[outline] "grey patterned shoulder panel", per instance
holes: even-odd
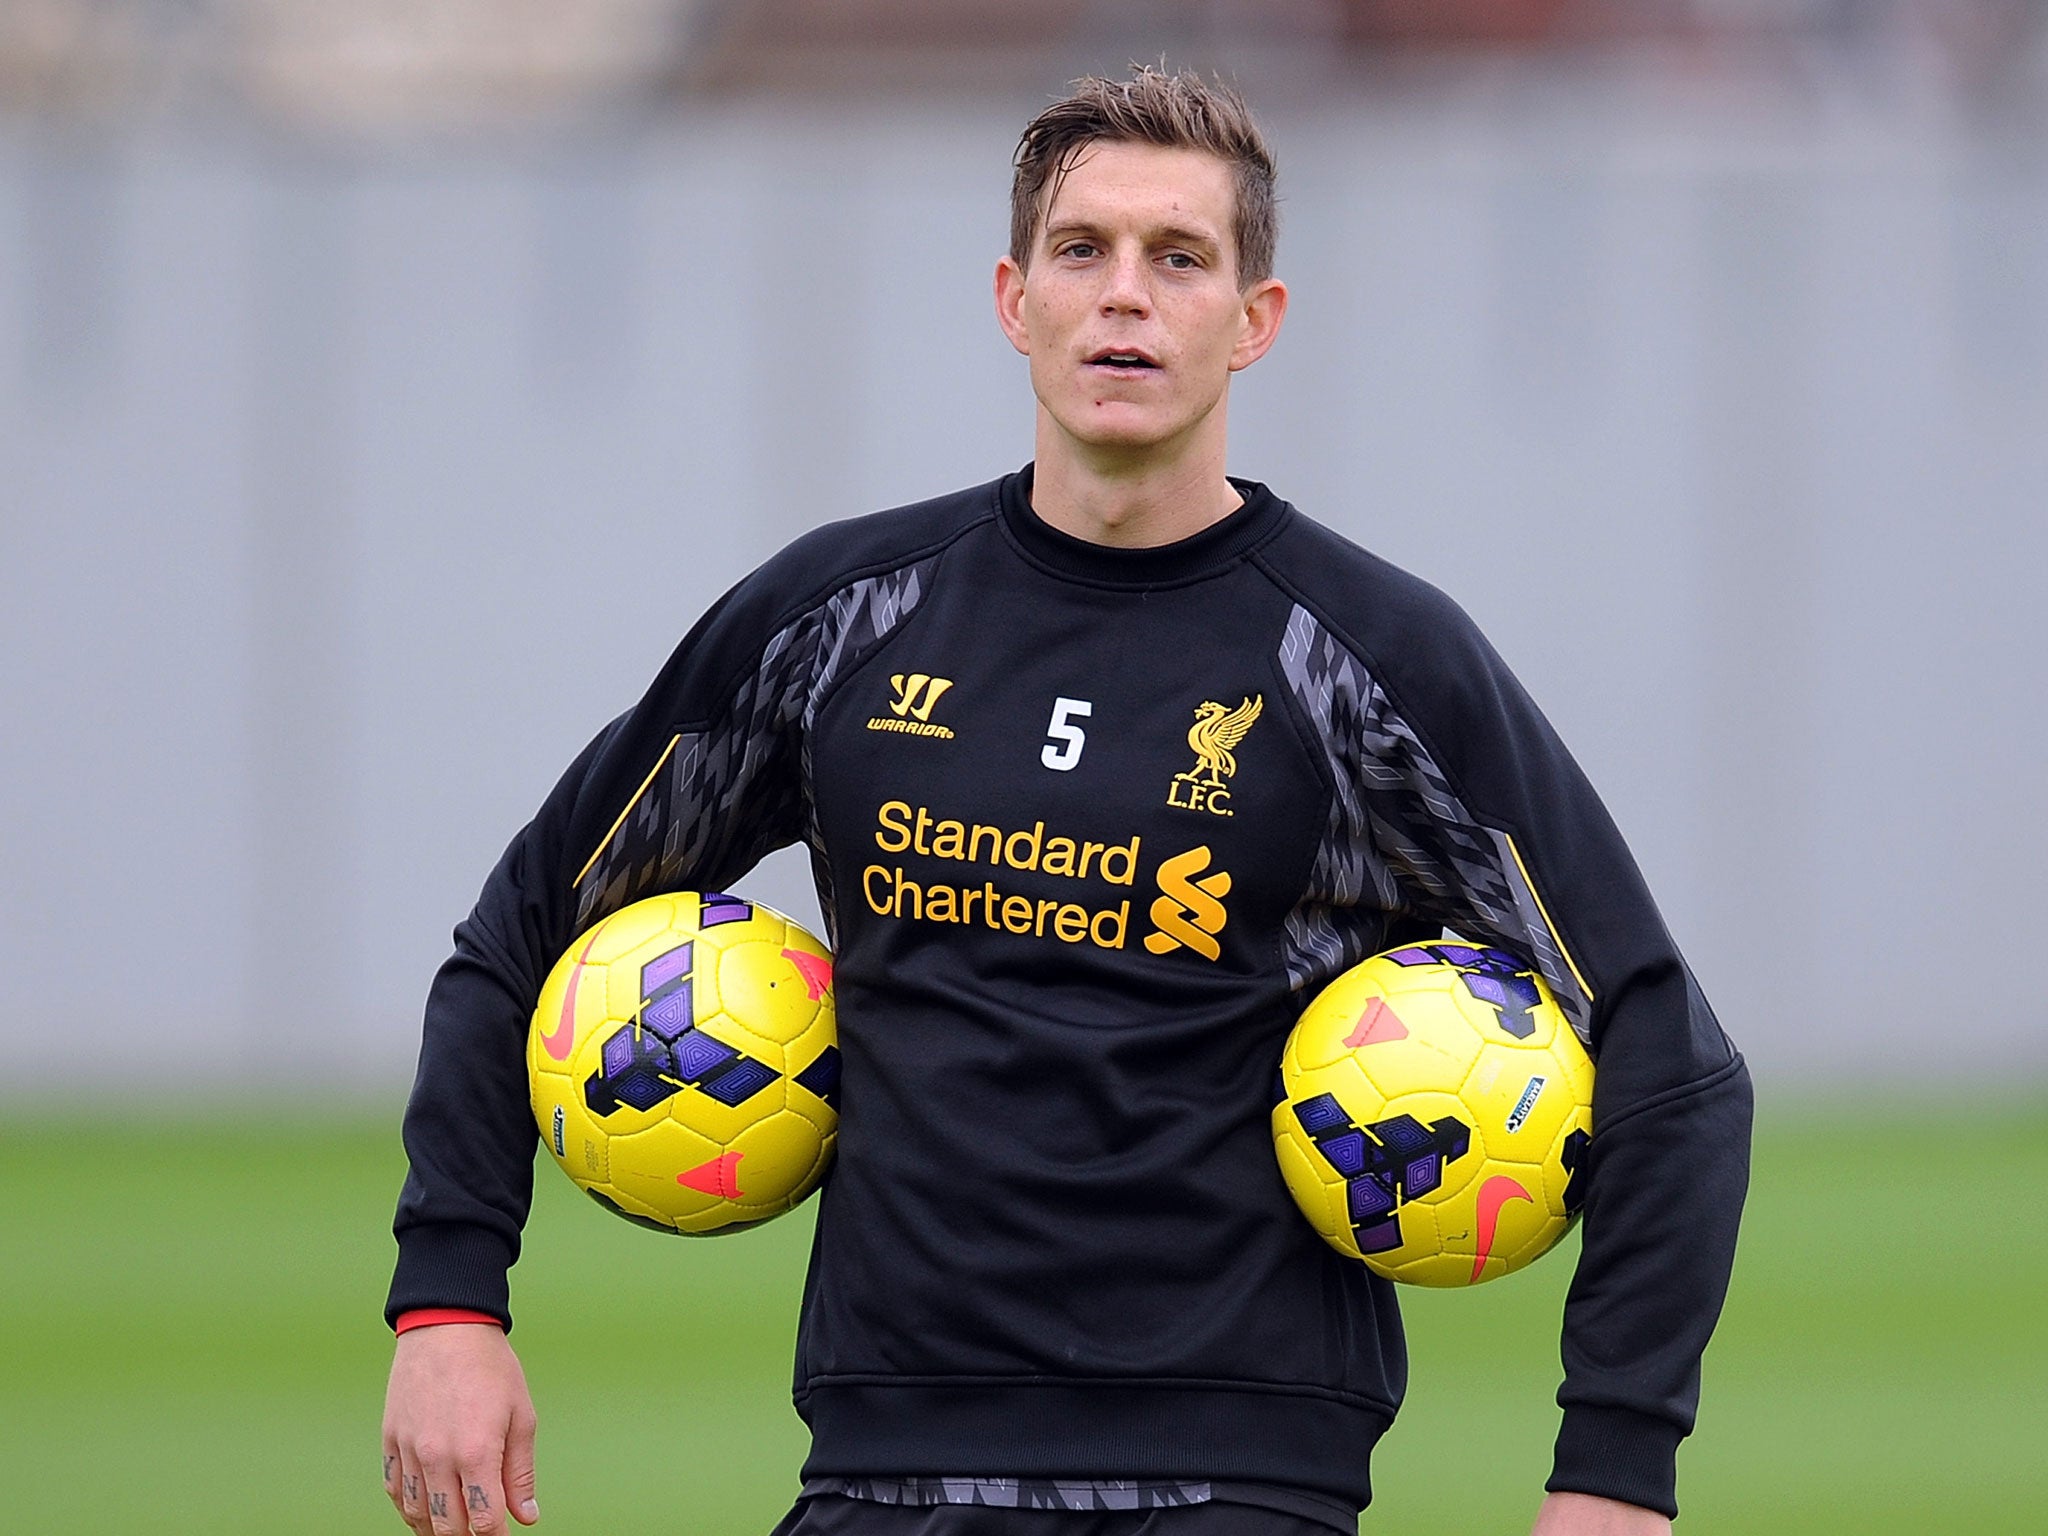
[[[728,884],[766,852],[802,837],[819,846],[810,792],[810,727],[834,685],[902,624],[928,590],[936,554],[895,570],[857,580],[834,591],[772,635],[718,719],[703,729],[678,734],[637,797],[577,882],[576,930],[644,896],[676,888],[685,879],[700,885]],[[829,891],[824,901],[828,931],[834,924]]]
[[[1590,1036],[1591,1001],[1564,957],[1508,833],[1483,825],[1461,802],[1437,763],[1362,661],[1300,605],[1293,607],[1278,654],[1281,671],[1322,746],[1336,789],[1305,893],[1285,924],[1289,985],[1307,993],[1364,958],[1384,936],[1388,914],[1409,915],[1442,924],[1470,941],[1498,946],[1538,967],[1582,1040]]]

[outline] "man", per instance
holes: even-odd
[[[770,847],[807,842],[836,954],[844,1115],[799,1325],[797,1401],[814,1441],[785,1534],[1292,1536],[1356,1528],[1371,1448],[1398,1408],[1406,1367],[1392,1288],[1329,1251],[1290,1207],[1265,1130],[1276,1053],[1305,1000],[1364,955],[1451,929],[1539,964],[1599,1064],[1581,1262],[1565,1314],[1563,1419],[1539,1536],[1668,1531],[1677,1441],[1692,1427],[1700,1353],[1719,1313],[1746,1179],[1749,1085],[1594,794],[1505,667],[1451,602],[1225,471],[1228,380],[1273,345],[1288,297],[1272,274],[1273,162],[1239,99],[1195,80],[1142,69],[1126,82],[1087,81],[1030,125],[1018,150],[1011,251],[996,268],[995,307],[1038,396],[1035,464],[991,485],[815,531],[738,586],[686,638],[643,700],[588,747],[495,870],[429,998],[389,1314],[401,1330],[384,1427],[386,1488],[416,1532],[496,1531],[533,1517],[533,1411],[503,1328],[534,1149],[520,1044],[543,977],[578,931],[656,890],[730,886]],[[1119,854],[992,865],[927,831],[950,817]],[[1259,705],[1202,797],[1178,795],[1197,709]],[[894,703],[944,731],[881,730]]]

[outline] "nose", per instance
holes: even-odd
[[[1117,252],[1107,268],[1100,304],[1103,315],[1148,315],[1150,308],[1150,295],[1146,263],[1143,252],[1125,249]]]

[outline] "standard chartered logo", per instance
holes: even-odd
[[[869,912],[898,921],[980,927],[1025,938],[1122,951],[1130,931],[1133,903],[1116,892],[1136,885],[1141,867],[1142,838],[1093,841],[1048,828],[1042,819],[1014,828],[955,817],[903,800],[889,800],[878,806],[872,844],[884,858],[863,867],[859,887]],[[1154,872],[1160,894],[1149,909],[1155,931],[1143,937],[1146,950],[1158,956],[1184,949],[1217,961],[1232,878],[1227,871],[1208,872],[1212,851],[1205,845],[1163,860]]]
[[[1146,936],[1144,946],[1153,954],[1164,955],[1184,946],[1212,961],[1220,958],[1220,945],[1217,938],[1227,922],[1227,912],[1221,900],[1232,888],[1230,873],[1220,870],[1200,879],[1193,878],[1208,867],[1212,854],[1208,846],[1202,845],[1161,862],[1156,876],[1162,893],[1153,903],[1149,913],[1157,931]]]
[[[922,922],[982,926],[1016,935],[1116,950],[1124,947],[1131,904],[1126,898],[1102,905],[1094,886],[1131,887],[1136,877],[1142,839],[1135,835],[1123,842],[1085,840],[1049,830],[1042,819],[1016,829],[946,816],[900,799],[879,806],[873,840],[881,854],[916,857],[915,873],[902,862],[872,862],[861,871],[861,890],[869,909],[878,916]],[[957,867],[985,865],[997,875],[982,879]],[[1034,888],[1027,892],[1009,884],[1018,875]]]

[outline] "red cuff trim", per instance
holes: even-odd
[[[395,1321],[394,1334],[402,1335],[414,1328],[456,1323],[489,1324],[503,1328],[502,1322],[492,1314],[473,1310],[453,1308],[417,1309],[403,1313]]]

